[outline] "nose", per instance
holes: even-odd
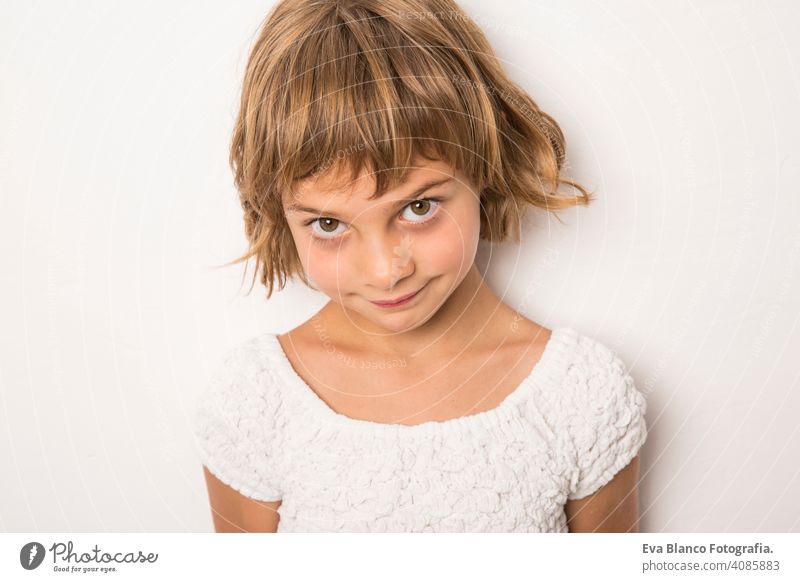
[[[415,268],[413,260],[412,245],[412,237],[406,232],[402,237],[371,236],[367,239],[359,257],[360,269],[368,284],[382,291],[390,291],[401,281],[413,273]]]

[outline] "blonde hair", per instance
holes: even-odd
[[[283,211],[283,193],[292,193],[292,183],[334,169],[349,168],[352,181],[365,169],[376,177],[375,199],[402,181],[416,156],[448,162],[480,187],[481,215],[480,238],[492,242],[519,241],[522,214],[527,204],[553,212],[578,205],[588,205],[594,197],[576,182],[560,176],[565,154],[565,139],[557,123],[506,75],[486,38],[473,21],[451,0],[282,0],[268,13],[248,59],[229,160],[240,196],[249,251],[224,267],[256,257],[253,284],[259,271],[270,298],[276,277],[281,290],[293,274],[309,285]],[[562,183],[578,189],[579,196],[562,196],[558,191]]]

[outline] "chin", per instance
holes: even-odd
[[[407,310],[394,312],[390,311],[384,311],[380,308],[369,303],[356,307],[344,305],[344,310],[348,313],[351,320],[357,327],[366,327],[373,326],[389,333],[398,333],[410,331],[422,325],[430,318],[430,314],[424,313],[418,305]]]
[[[436,315],[436,311],[430,312],[430,308],[424,309],[421,305],[403,312],[381,314],[379,311],[376,315],[371,315],[370,319],[375,324],[389,331],[399,333],[404,332],[408,332],[423,326]]]
[[[397,334],[410,332],[422,326],[425,322],[424,320],[412,321],[408,321],[392,325],[392,322],[382,321],[373,321],[374,325],[378,326],[388,334]]]

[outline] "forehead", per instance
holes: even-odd
[[[289,196],[285,200],[286,204],[296,203],[309,204],[313,203],[322,204],[329,202],[333,204],[359,200],[369,204],[380,203],[380,198],[371,200],[375,193],[376,180],[373,173],[363,170],[355,179],[351,179],[350,169],[342,164],[319,175],[296,181]],[[408,193],[413,187],[435,179],[442,179],[455,175],[454,169],[447,163],[442,161],[433,161],[417,157],[406,170],[400,184],[384,192],[383,196],[389,199],[399,197]]]

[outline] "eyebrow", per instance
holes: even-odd
[[[396,200],[392,207],[395,208],[413,201],[426,191],[437,186],[453,181],[454,178],[452,176],[448,178],[432,180],[422,185],[408,197]],[[297,203],[292,203],[286,208],[287,212],[304,212],[334,218],[340,221],[340,217],[337,214],[327,210],[325,211],[301,205]]]

